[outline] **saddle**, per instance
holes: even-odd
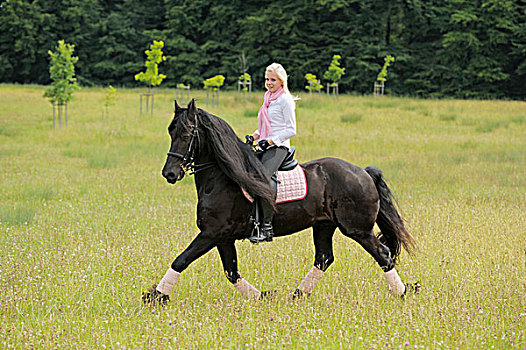
[[[274,182],[276,193],[277,191],[276,204],[277,204],[299,200],[305,198],[307,194],[307,183],[305,174],[303,169],[294,157],[295,153],[295,148],[293,145],[289,150],[287,155],[278,169],[277,174],[273,175],[271,178]],[[254,199],[243,189],[241,189],[246,199],[253,203]]]
[[[278,169],[278,171],[288,171],[292,170],[298,165],[298,161],[294,158],[295,150],[295,146],[291,146],[291,147],[288,151],[287,155]]]

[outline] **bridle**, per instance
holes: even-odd
[[[199,164],[195,164],[196,149],[198,149],[200,144],[200,140],[198,128],[197,123],[197,113],[195,116],[195,121],[193,125],[191,125],[192,131],[192,135],[187,149],[184,155],[176,152],[167,152],[167,156],[172,156],[182,160],[180,166],[184,173],[188,175],[192,175],[198,172],[215,166],[215,163],[211,162],[203,163]]]

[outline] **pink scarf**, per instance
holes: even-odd
[[[271,125],[268,114],[268,108],[271,102],[277,100],[284,92],[283,87],[280,87],[276,92],[272,93],[269,91],[266,92],[264,96],[264,101],[258,113],[258,120],[259,126],[258,130],[260,134],[260,139],[265,139],[270,136],[272,131],[271,129]]]

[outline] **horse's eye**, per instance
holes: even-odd
[[[185,141],[188,141],[190,139],[190,135],[182,135],[182,139]]]

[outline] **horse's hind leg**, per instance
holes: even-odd
[[[390,256],[390,252],[389,248],[380,242],[372,230],[363,230],[353,229],[344,223],[339,226],[340,229],[344,235],[353,239],[359,243],[376,261],[384,271],[384,275],[387,281],[390,290],[399,295],[404,295],[406,290],[404,285],[401,281],[394,267],[394,264]]]
[[[316,223],[313,227],[313,234],[315,249],[315,258],[314,265],[302,281],[293,294],[294,297],[298,297],[304,294],[310,294],[321,278],[323,274],[334,261],[332,242],[333,236],[336,226],[334,223],[327,221]]]
[[[226,277],[242,295],[249,298],[258,299],[262,298],[263,294],[258,289],[253,286],[248,282],[241,277],[238,271],[237,256],[237,252],[235,246],[235,241],[230,241],[232,242],[222,243],[217,245],[217,247],[223,266]]]

